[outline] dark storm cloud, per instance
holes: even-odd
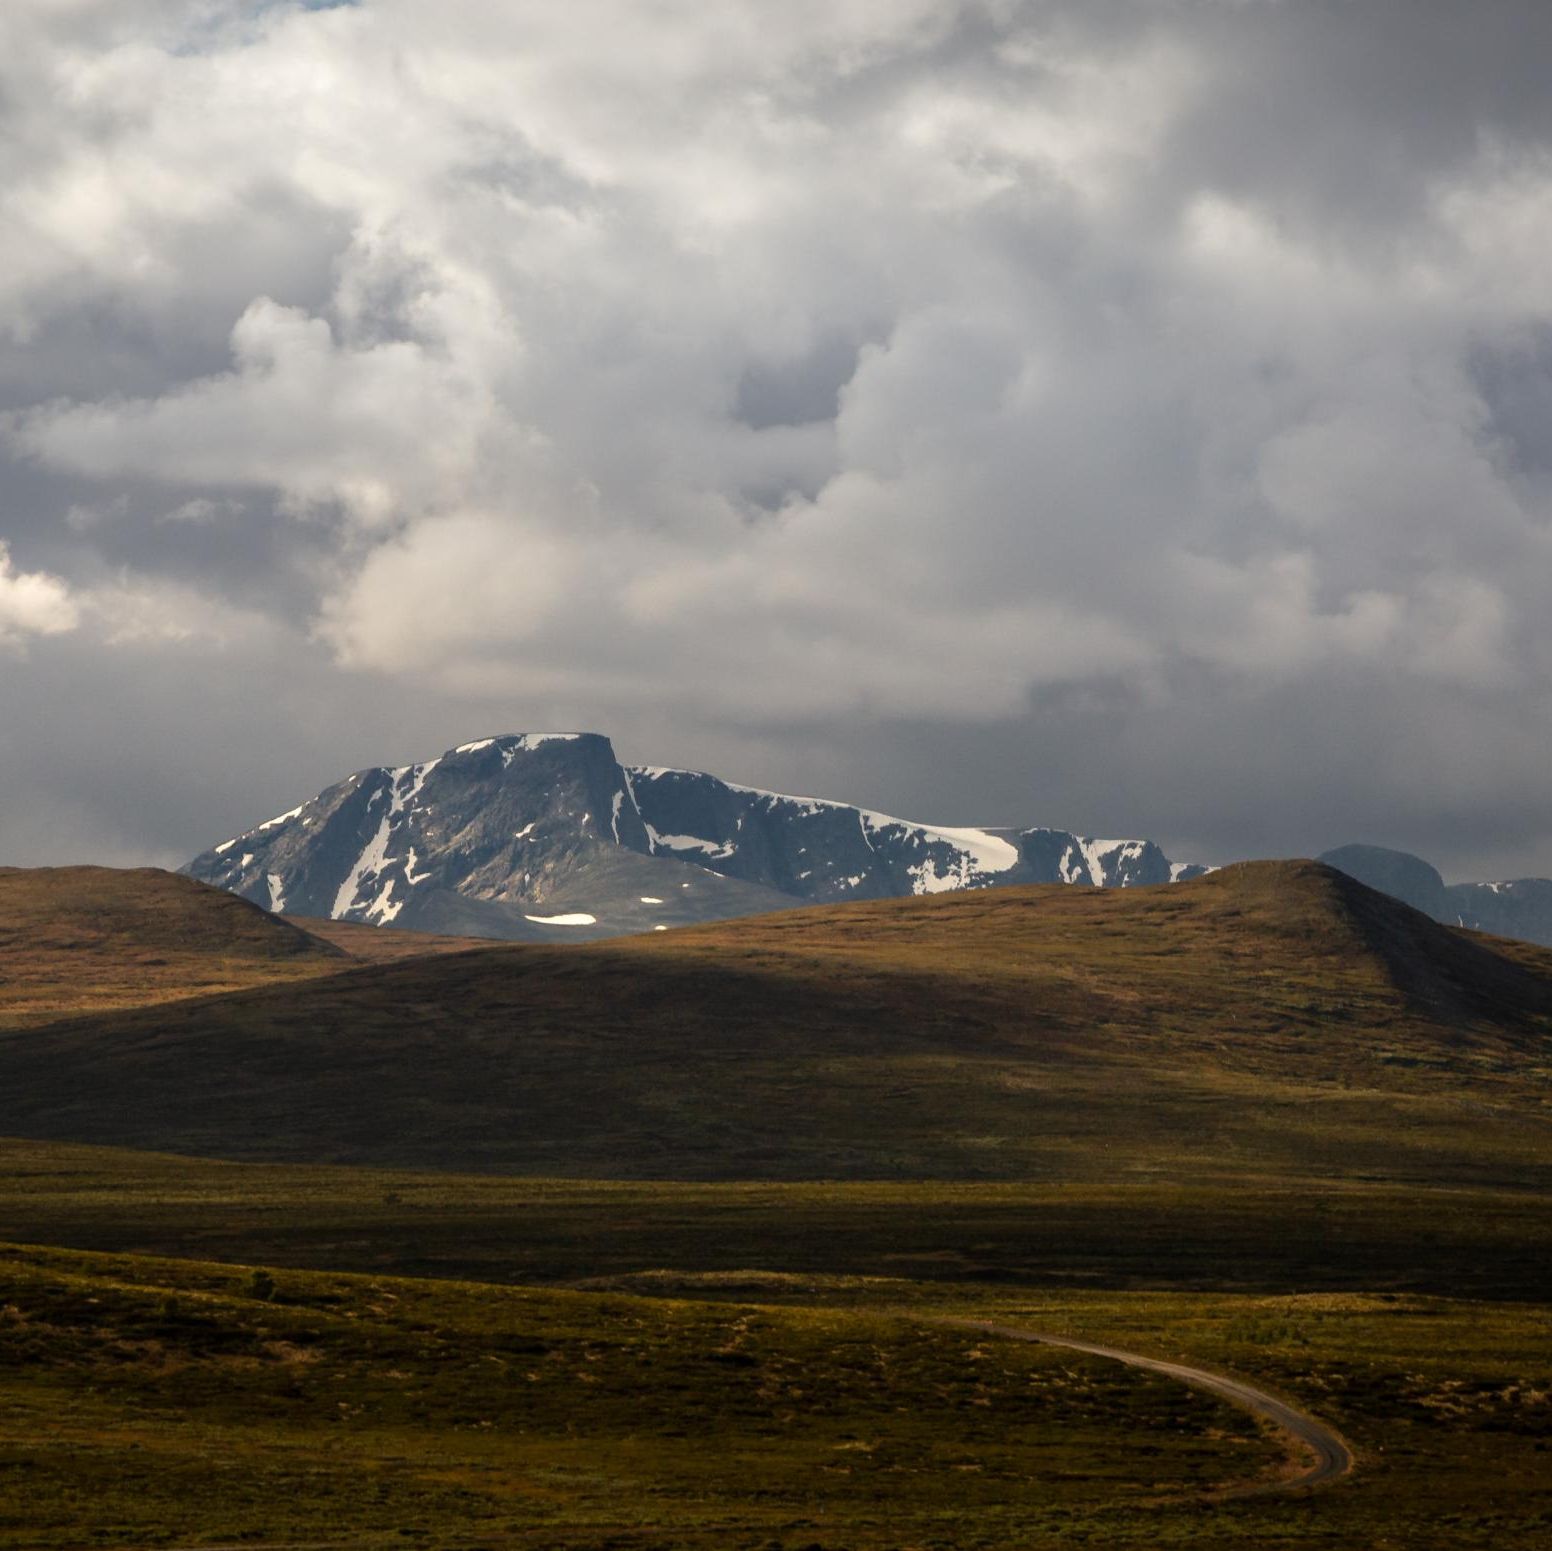
[[[1195,181],[1333,228],[1333,234],[1383,238],[1426,218],[1428,202],[1439,180],[1472,174],[1485,139],[1500,138],[1506,146],[1543,144],[1552,133],[1552,100],[1545,88],[1547,60],[1552,59],[1552,11],[1517,0],[1462,6],[1443,0],[1312,0],[1299,4],[1257,4],[1180,8],[1191,13],[1193,41],[1210,61],[1216,85],[1175,128],[1166,155]]]
[[[1552,761],[1552,277],[1552,13],[1542,4],[1287,0],[682,3],[261,5],[234,0],[20,0],[0,19],[0,461],[1,841],[8,859],[189,853],[361,762],[405,759],[496,728],[567,724],[613,730],[623,751],[939,819],[1150,833],[1215,858],[1371,839],[1417,846],[1458,871],[1552,869],[1544,771]]]

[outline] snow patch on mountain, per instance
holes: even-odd
[[[1011,883],[1072,882],[1110,886],[1160,882],[1201,870],[1171,863],[1150,841],[1089,839],[1066,832],[921,824],[824,798],[793,796],[668,766],[621,766],[606,738],[586,733],[529,733],[473,739],[424,764],[362,770],[286,813],[216,847],[188,865],[194,875],[263,903],[281,899],[294,914],[522,937],[559,924],[596,937],[808,903],[925,894]]]
[[[520,754],[533,751],[549,742],[575,742],[583,735],[569,732],[551,732],[526,734],[499,740],[503,744],[502,752],[504,769]]]
[[[1077,842],[1087,869],[1089,882],[1094,886],[1103,887],[1115,862],[1135,859],[1141,855],[1142,847],[1140,843],[1111,839],[1081,839]],[[1113,866],[1107,870],[1107,863]]]
[[[653,841],[658,848],[670,851],[693,851],[718,859],[729,857],[734,854],[734,848],[731,844],[712,841],[689,835],[651,833]]]
[[[337,891],[331,913],[335,919],[343,919],[356,904],[361,885],[365,878],[379,869],[385,859],[390,830],[390,815],[386,811],[372,839],[359,853],[351,869]],[[370,806],[376,806],[384,794],[379,792],[372,798]]]
[[[388,777],[388,784],[374,792],[369,803],[369,811],[387,797],[388,806],[373,836],[362,849],[336,895],[331,913],[335,919],[345,918],[358,907],[363,919],[376,924],[390,924],[402,912],[407,898],[393,898],[397,879],[384,875],[390,842],[400,817],[412,808],[427,778],[440,761],[402,767],[379,773]],[[375,885],[375,895],[362,905],[359,897],[364,884]]]
[[[1006,872],[1017,866],[1020,858],[1017,847],[1005,840],[985,831],[973,829],[945,829],[916,826],[930,840],[941,841],[965,851],[969,860],[971,873],[990,874]]]

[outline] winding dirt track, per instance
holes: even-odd
[[[1213,1495],[1224,1497],[1296,1492],[1331,1483],[1352,1473],[1355,1461],[1350,1448],[1332,1428],[1270,1394],[1240,1380],[1179,1363],[1169,1362],[1107,1346],[986,1321],[954,1319],[938,1322],[1014,1340],[1067,1348],[1165,1376],[1215,1395],[1276,1427],[1291,1439],[1297,1473],[1277,1479],[1227,1489]]]

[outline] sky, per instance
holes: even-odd
[[[1552,5],[1534,0],[566,0],[314,0],[4,0],[0,42],[0,863],[175,864],[364,765],[406,763],[491,732],[579,727],[609,733],[624,760],[689,767],[944,824],[1036,824],[1160,840],[1177,859],[1307,854],[1353,840],[1420,850],[1452,879],[1552,873]]]

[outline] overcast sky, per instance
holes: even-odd
[[[178,862],[364,764],[403,763],[492,732],[581,727],[611,733],[621,754],[947,823],[1035,823],[1161,840],[1173,855],[1219,861],[1369,840],[1423,851],[1453,878],[1552,872],[1552,6],[1541,0],[505,0],[3,0],[0,61],[0,862]]]

